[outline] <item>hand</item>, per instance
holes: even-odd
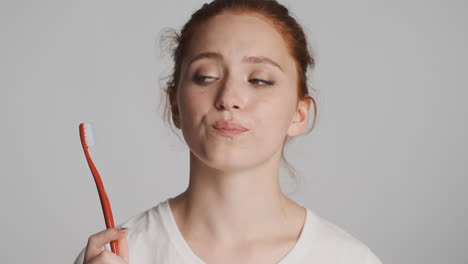
[[[127,236],[127,230],[120,230],[117,228],[110,228],[97,233],[90,236],[85,250],[84,260],[83,264],[129,264],[129,254]],[[113,240],[118,240],[119,252],[120,256],[115,254],[111,251],[106,249],[103,250],[103,246]]]

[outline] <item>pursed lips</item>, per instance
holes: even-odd
[[[220,120],[216,122],[215,122],[212,127],[220,134],[224,136],[231,137],[247,131],[248,129],[241,125],[235,122],[231,121]]]

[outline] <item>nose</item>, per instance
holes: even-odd
[[[246,98],[245,93],[242,88],[243,88],[242,84],[238,83],[232,78],[228,77],[222,84],[219,90],[216,100],[215,104],[217,109],[224,109],[228,110],[233,109],[243,109]]]

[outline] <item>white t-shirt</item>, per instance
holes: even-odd
[[[179,230],[169,205],[168,198],[154,207],[132,217],[120,225],[128,228],[128,240],[130,264],[206,264],[193,252],[184,239]],[[381,260],[363,243],[345,231],[314,213],[307,208],[306,220],[298,240],[294,246],[277,264],[308,264],[312,263],[323,264],[382,264]],[[84,252],[85,248],[82,249],[74,263],[83,264]],[[105,248],[110,249],[108,243]]]

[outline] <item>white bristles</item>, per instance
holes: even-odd
[[[89,147],[94,146],[96,141],[96,135],[94,125],[92,122],[85,122],[84,124],[83,122],[84,133],[86,144]]]

